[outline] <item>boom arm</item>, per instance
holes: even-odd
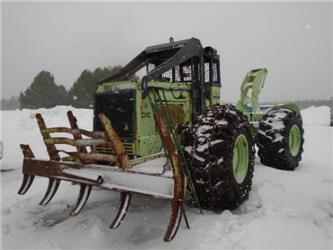
[[[266,68],[261,68],[263,69],[255,69],[248,72],[245,77],[241,86],[241,93],[240,100],[237,102],[236,107],[238,110],[244,113],[247,107],[247,104],[251,102],[252,106],[252,112],[255,113],[257,112],[259,105],[259,95],[264,85],[265,80],[268,72]]]

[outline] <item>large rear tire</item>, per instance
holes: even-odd
[[[212,210],[219,212],[226,209],[237,209],[248,196],[251,189],[254,166],[254,159],[255,155],[254,140],[249,122],[246,117],[231,105],[218,105],[204,111],[201,115],[197,117],[192,125],[183,130],[182,142],[191,167],[192,176],[200,204],[203,209]]]
[[[259,124],[259,128],[257,137],[258,153],[262,164],[283,170],[294,170],[299,164],[302,158],[304,138],[303,137],[304,133],[301,115],[291,110],[285,109],[275,109],[268,111],[264,118]]]

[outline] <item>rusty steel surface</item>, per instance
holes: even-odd
[[[76,204],[70,213],[71,216],[75,216],[79,214],[85,205],[90,195],[92,187],[91,185],[84,184],[80,184],[80,189],[78,197]]]
[[[55,160],[59,161],[60,159],[60,157],[54,144],[47,144],[45,141],[46,140],[51,138],[50,134],[47,130],[44,120],[40,113],[39,112],[36,116],[37,122],[40,129],[40,131],[44,140],[46,147],[51,160]]]
[[[124,169],[131,169],[132,167],[126,150],[120,138],[112,126],[111,122],[104,114],[100,114],[99,117],[102,123],[106,133],[111,143],[112,148],[113,148],[116,153],[119,163],[120,167]]]
[[[171,136],[160,112],[156,112],[154,115],[155,121],[160,130],[160,135],[163,142],[170,158],[171,163],[173,172],[174,184],[174,196],[171,202],[171,208],[172,208],[168,226],[164,236],[164,241],[169,242],[174,238],[177,233],[182,217],[184,211],[183,209],[183,205],[186,188],[186,182],[185,176],[183,170],[181,166],[181,160],[179,156],[175,145],[172,140]]]
[[[44,206],[48,204],[52,199],[57,191],[60,184],[60,180],[55,179],[53,178],[49,178],[49,181],[47,190],[44,196],[40,202],[39,205],[43,205]]]
[[[64,153],[75,159],[80,159],[80,163],[81,162],[85,164],[90,164],[96,162],[103,162],[103,164],[107,163],[110,165],[115,165],[117,161],[117,157],[115,155],[96,153],[82,153],[74,151],[58,150],[56,151]]]
[[[120,195],[120,199],[118,211],[116,216],[110,226],[111,229],[115,229],[119,227],[123,220],[126,215],[127,211],[131,201],[132,194],[127,192],[121,192]]]
[[[126,190],[126,186],[122,188],[117,186],[107,185],[104,181],[103,175],[108,172],[118,172],[127,174],[128,176],[132,176],[139,175],[143,177],[147,177],[149,182],[149,177],[155,178],[159,178],[171,181],[172,183],[173,178],[169,176],[165,176],[157,175],[153,173],[148,173],[128,171],[113,168],[108,166],[98,165],[83,165],[79,163],[63,162],[51,161],[47,160],[29,159],[25,159],[24,164],[24,173],[28,176],[53,177],[51,178],[55,179],[72,182],[80,184],[85,184],[108,190],[120,192],[129,192],[135,194],[145,195],[152,196],[163,199],[172,199],[172,197],[162,196],[155,193],[147,192],[143,190],[132,191]],[[89,170],[89,172],[94,173],[94,178],[89,178],[85,177],[86,170]],[[99,166],[104,168],[104,170],[94,167]]]
[[[80,132],[77,124],[77,120],[75,116],[73,115],[72,111],[68,111],[67,114],[68,119],[70,124],[70,126],[72,130],[72,134],[75,140],[79,140],[82,139],[82,136]],[[76,147],[79,153],[86,153],[88,152],[85,146],[78,146]]]
[[[79,169],[83,167],[82,163],[66,162],[62,162],[49,160],[45,160],[29,159],[25,158],[23,162],[23,172],[25,175],[29,175],[45,177],[61,179],[66,180],[71,180],[75,181],[79,183],[85,183],[89,184],[98,185],[97,179],[83,178],[85,177],[78,176],[64,172],[65,169]]]
[[[79,158],[81,159],[83,163],[87,164],[88,163],[92,163],[97,161],[97,162],[101,161],[102,162],[106,162],[110,164],[116,164],[117,160],[117,157],[114,155],[110,155],[95,153],[91,153],[87,154],[83,153],[78,153]]]
[[[23,173],[24,174],[22,183],[20,188],[19,189],[18,194],[22,195],[26,193],[32,184],[34,179],[34,175],[25,174]],[[25,158],[31,159],[35,157],[29,145],[21,144],[20,147],[23,154]]]
[[[167,108],[170,114],[170,118],[173,125],[179,124],[183,124],[184,122],[184,109],[182,105],[178,104],[169,104],[171,103],[165,104],[164,103],[158,105],[157,112],[163,113]]]
[[[56,132],[63,133],[68,133],[70,134],[79,133],[82,135],[96,139],[101,139],[106,138],[105,133],[101,131],[88,131],[80,128],[76,129],[74,129],[66,127],[47,127],[49,128],[42,129],[41,132],[43,133],[45,132],[50,134],[51,133],[58,133]]]
[[[54,137],[50,138],[44,139],[45,144],[51,146],[55,144],[65,144],[77,147],[97,146],[112,146],[112,143],[107,141],[104,139],[91,139],[93,138],[85,139],[72,139],[65,137]]]
[[[160,173],[154,173],[138,172],[133,169],[134,165],[147,161],[150,157],[136,159],[131,161],[120,138],[112,126],[111,122],[105,115],[101,114],[99,116],[104,128],[105,132],[92,132],[80,129],[77,124],[75,116],[71,112],[67,112],[68,117],[71,128],[60,127],[47,128],[41,114],[37,114],[36,117],[50,160],[45,160],[35,159],[32,151],[29,145],[20,145],[24,156],[23,165],[23,181],[18,194],[25,194],[30,187],[35,176],[45,177],[49,179],[48,187],[39,205],[47,205],[55,195],[62,180],[76,183],[80,185],[80,189],[76,204],[74,205],[70,215],[75,216],[83,209],[89,197],[93,186],[103,189],[120,192],[120,198],[118,211],[116,216],[110,226],[113,229],[118,228],[122,222],[126,214],[132,198],[132,194],[138,194],[152,196],[156,198],[167,199],[171,200],[171,213],[168,225],[164,237],[164,241],[171,241],[176,235],[183,216],[188,227],[188,222],[185,214],[184,203],[184,198],[186,190],[186,179],[182,168],[182,164],[175,145],[161,114],[158,111],[154,116],[156,123],[160,130],[160,134],[170,160],[173,176],[164,176],[164,172]],[[172,194],[158,193],[154,190],[137,190],[134,188],[116,185],[104,184],[103,171],[119,172],[124,174],[145,176],[153,178],[161,178],[164,180],[171,180],[166,183],[173,183],[171,187]],[[110,147],[114,150],[115,154],[106,154],[98,153],[93,149],[99,145],[105,145]],[[68,151],[55,148],[57,144],[62,144],[71,145],[76,148],[76,151]],[[67,133],[72,135],[74,139],[62,137],[52,137],[51,134],[60,132]],[[151,157],[153,159],[165,153],[159,153]],[[63,153],[69,156],[61,158],[59,153]],[[72,161],[65,161],[71,157]],[[89,137],[83,139],[82,135]],[[118,168],[111,166],[118,165]],[[88,175],[86,171],[90,171]]]
[[[24,144],[20,144],[20,147],[23,154],[25,158],[35,158],[35,157],[29,145]]]
[[[30,175],[24,175],[23,178],[23,180],[20,188],[19,189],[18,194],[23,195],[28,191],[33,182],[34,178],[34,176]]]

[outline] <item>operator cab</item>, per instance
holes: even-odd
[[[203,48],[200,41],[195,38],[177,41],[148,47],[138,55],[117,73],[99,82],[96,90],[94,110],[94,130],[99,132],[103,130],[98,114],[103,113],[110,119],[116,131],[126,143],[130,143],[135,155],[146,155],[160,150],[161,145],[149,102],[146,97],[150,88],[156,88],[163,89],[166,93],[168,105],[173,111],[173,120],[180,123],[191,122],[193,117],[202,112],[205,108],[219,103],[221,82],[220,75],[220,58],[215,49],[211,47]],[[133,76],[142,69],[146,69],[141,81],[133,80]]]

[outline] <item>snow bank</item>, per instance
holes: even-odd
[[[2,136],[0,138],[3,142],[3,158],[0,162],[1,169],[21,168],[22,154],[19,145],[22,144],[29,144],[36,156],[46,158],[48,158],[47,152],[41,136],[35,116],[37,113],[41,113],[47,126],[49,127],[60,126],[70,126],[67,117],[67,111],[72,110],[74,114],[77,118],[79,127],[90,130],[92,129],[93,110],[87,109],[77,109],[70,106],[58,106],[51,109],[39,109],[33,110],[27,109],[11,111],[1,111],[2,125]]]
[[[325,125],[329,126],[330,124],[330,108],[327,106],[322,106],[318,107],[312,106],[308,108],[301,111],[303,122],[306,125]]]

